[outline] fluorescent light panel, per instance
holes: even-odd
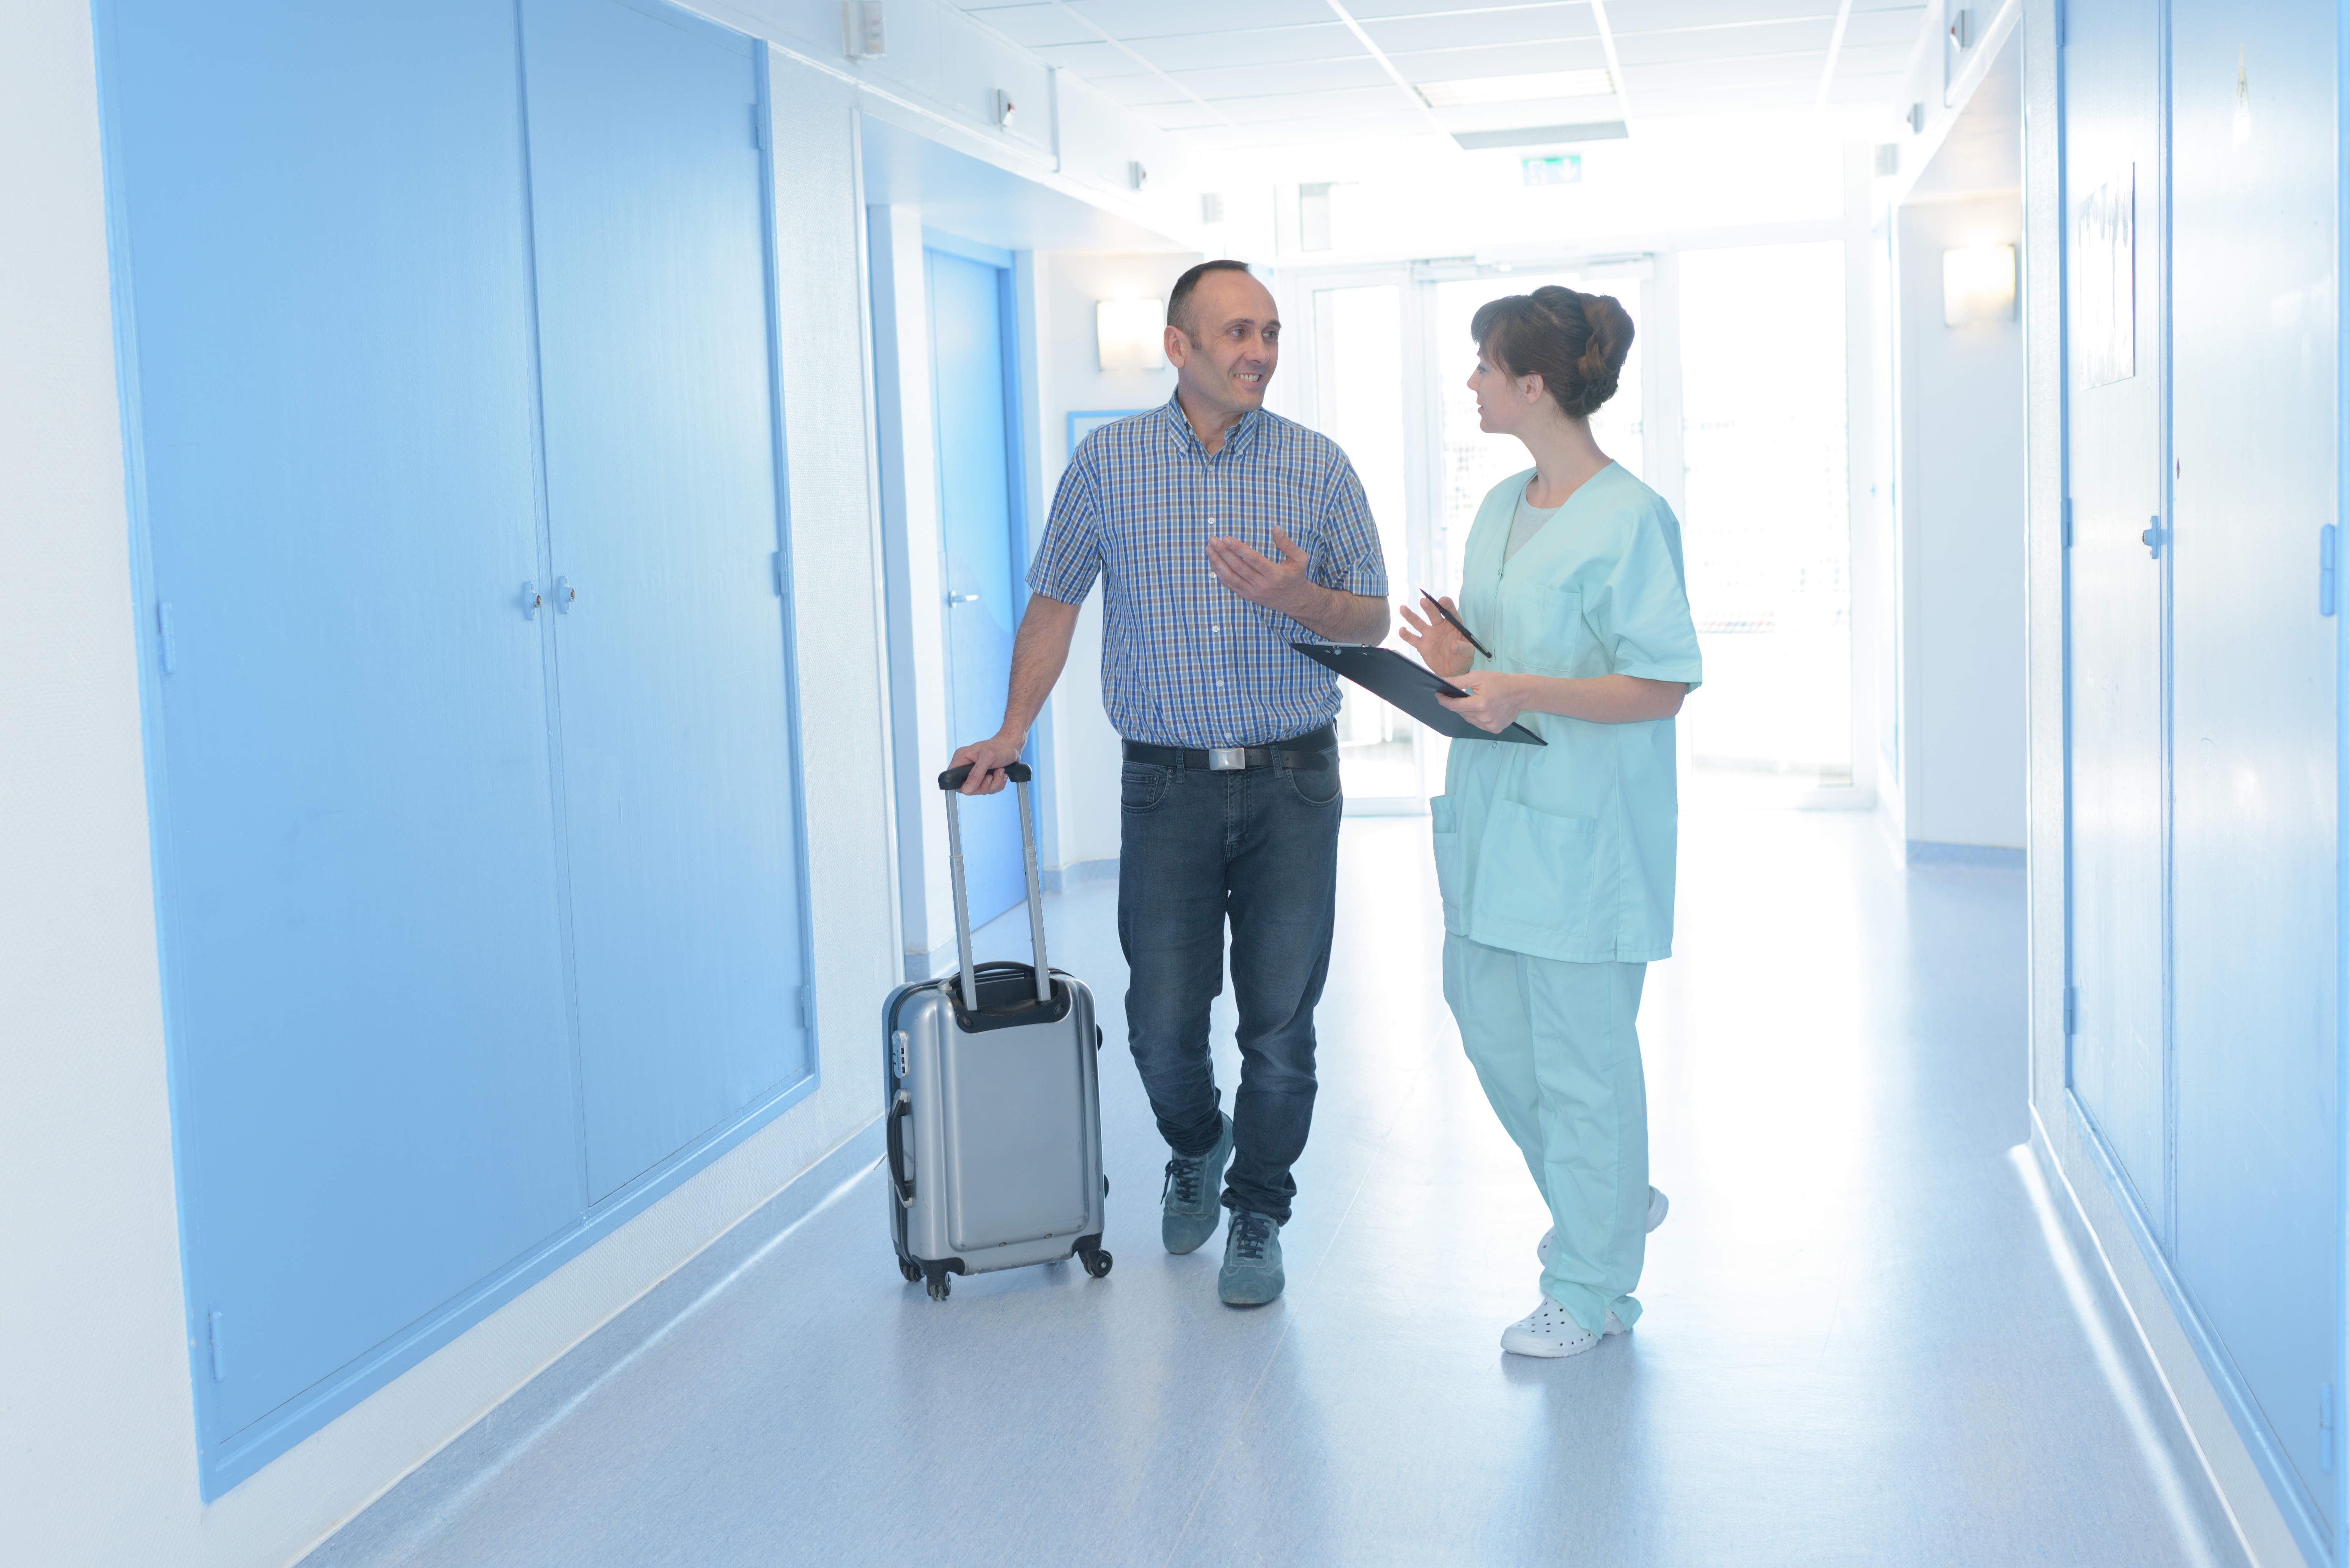
[[[1433,109],[1612,95],[1617,90],[1611,72],[1606,67],[1588,69],[1415,84],[1417,92]]]
[[[1453,133],[1454,140],[1462,149],[1471,151],[1568,144],[1627,138],[1628,132],[1625,120],[1607,121]]]

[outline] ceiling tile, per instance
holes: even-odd
[[[1597,38],[1597,29],[1587,4],[1542,5],[1437,17],[1415,16],[1384,20],[1364,20],[1365,30],[1382,49],[1391,53],[1514,44],[1562,38]]]
[[[1164,0],[1067,0],[1070,10],[1123,40],[1176,36],[1243,34],[1258,28],[1332,21],[1334,16],[1325,0],[1185,0],[1180,5],[1170,5]]]
[[[1401,92],[1383,68],[1366,55],[1354,59],[1260,67],[1239,67],[1210,71],[1180,71],[1169,73],[1204,99],[1220,102],[1229,99],[1274,97],[1290,94],[1312,94],[1347,88],[1381,88],[1389,92]]]
[[[1364,57],[1364,49],[1350,31],[1336,22],[1326,20],[1317,24],[1263,28],[1232,36],[1211,33],[1189,36],[1172,36],[1132,40],[1128,47],[1164,69],[1211,69],[1227,65],[1241,66]]]
[[[1609,0],[1608,14],[1611,28],[1620,44],[1625,38],[1647,33],[1711,26],[1737,26],[1788,19],[1822,19],[1832,26],[1837,0]]]
[[[1618,55],[1626,68],[1711,59],[1766,57],[1798,52],[1817,52],[1824,55],[1833,36],[1833,21],[1807,20],[1758,26],[1646,35],[1618,39]]]
[[[1492,47],[1457,51],[1406,53],[1390,57],[1399,71],[1410,81],[1441,81],[1604,68],[1607,63],[1605,52],[1596,38],[1521,46],[1513,47]]]
[[[1147,67],[1115,45],[1094,41],[1065,45],[1036,47],[1035,51],[1047,64],[1066,68],[1084,79],[1097,84],[1118,76],[1148,74]]]
[[[1826,62],[1825,49],[1812,54],[1739,59],[1684,62],[1658,67],[1627,67],[1627,85],[1636,114],[1643,108],[1643,94],[1651,91],[1704,90],[1789,83],[1815,92]]]
[[[1415,16],[1442,17],[1465,13],[1525,11],[1544,11],[1560,8],[1588,11],[1588,0],[1346,0],[1348,11],[1362,22]]]
[[[1030,48],[1097,39],[1097,35],[1055,5],[1036,3],[986,5],[969,5],[962,7],[972,19]]]
[[[1846,37],[1846,45],[1897,45],[1906,48],[1914,45],[1927,26],[1927,13],[1923,5],[1893,9],[1863,11],[1856,8],[1849,19]]]

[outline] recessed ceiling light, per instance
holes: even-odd
[[[1587,69],[1416,84],[1416,89],[1432,109],[1611,95],[1617,90],[1611,73],[1606,67]]]

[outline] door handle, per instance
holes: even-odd
[[[951,594],[947,596],[947,602],[951,605],[977,602],[981,597],[978,593],[970,593],[966,594]]]
[[[555,604],[559,613],[567,613],[577,597],[576,589],[568,584],[567,577],[557,576],[555,592]]]
[[[2163,544],[2167,543],[2168,532],[2161,526],[2159,515],[2150,518],[2151,525],[2141,534],[2141,542],[2148,547],[2152,559],[2160,559]]]
[[[521,608],[526,618],[534,620],[544,600],[535,582],[526,581],[521,586],[520,599]]]

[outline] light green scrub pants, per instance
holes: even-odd
[[[1644,1261],[1648,1201],[1648,1135],[1645,1085],[1635,1023],[1647,966],[1643,963],[1575,963],[1531,956],[1448,935],[1444,949],[1444,989],[1469,1055],[1503,1126],[1520,1148],[1555,1226],[1542,1288],[1587,1331],[1600,1334],[1611,1309],[1627,1329],[1640,1314],[1640,1303],[1628,1293],[1638,1284]]]

